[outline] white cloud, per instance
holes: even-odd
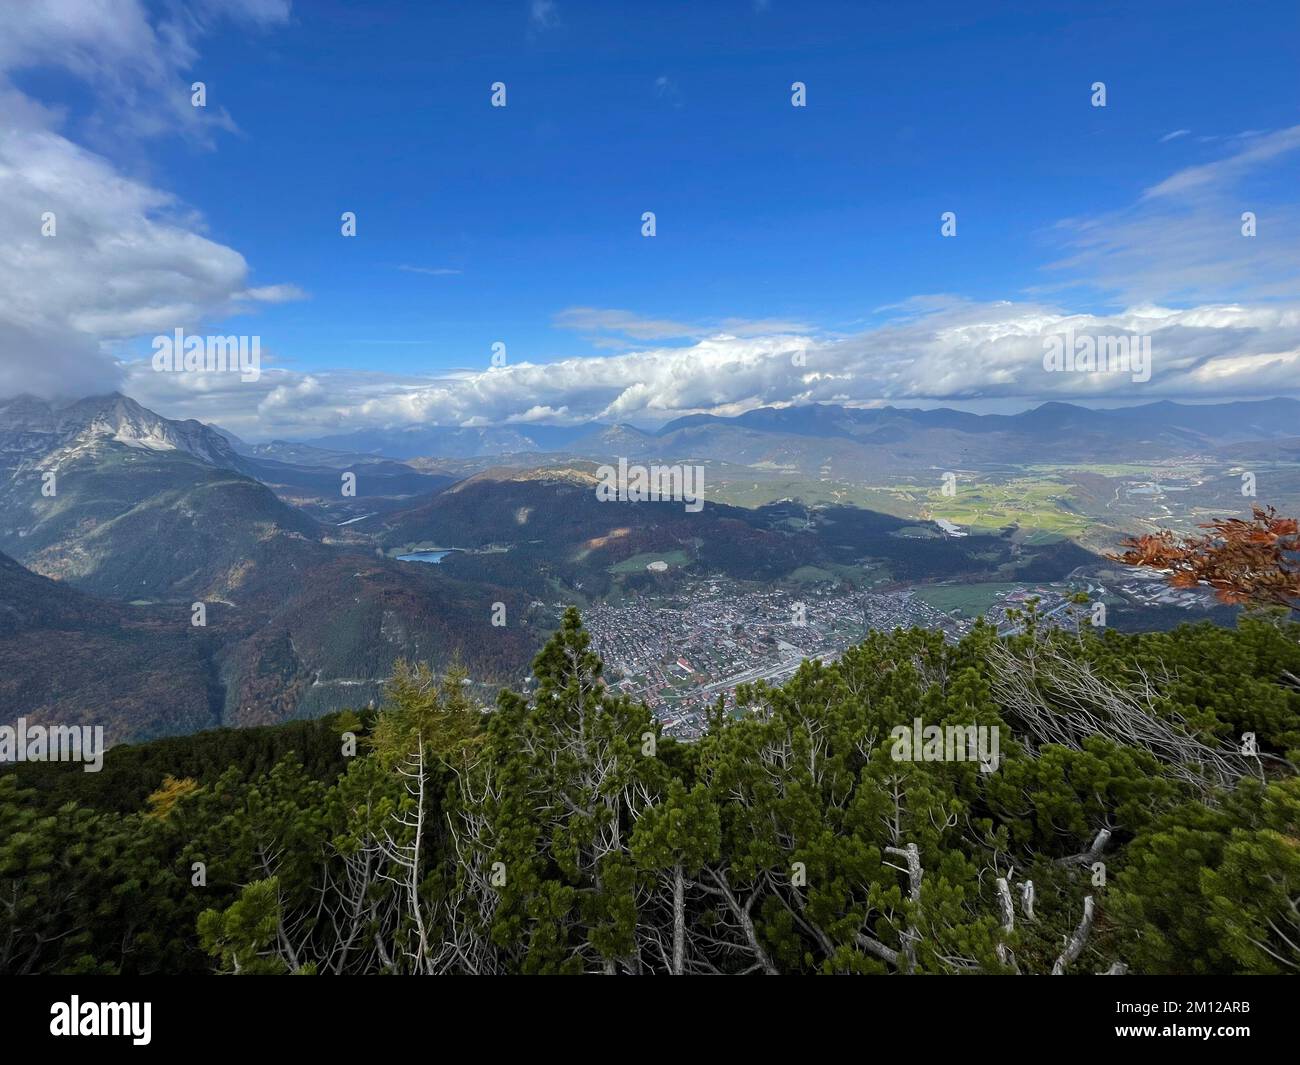
[[[1251,170],[1282,155],[1300,149],[1300,125],[1265,134],[1253,131],[1240,135],[1242,146],[1230,155],[1210,163],[1186,168],[1179,171],[1145,191],[1143,199],[1159,197],[1186,195],[1194,191],[1226,187]]]
[[[435,268],[405,265],[399,265],[396,269],[407,272],[431,276],[450,276],[459,275],[463,272],[459,269],[447,268]]]
[[[553,316],[553,325],[591,336],[610,336],[640,341],[679,339],[696,339],[714,335],[753,336],[809,332],[812,328],[808,323],[775,319],[751,319],[729,318],[712,322],[690,323],[664,318],[649,318],[628,310],[585,307],[570,307]]]
[[[27,0],[5,5],[0,18],[0,80],[21,69],[57,67],[94,87],[96,107],[84,130],[90,143],[116,143],[125,138],[153,136],[165,132],[180,132],[200,142],[209,144],[213,130],[236,128],[228,113],[216,104],[197,109],[190,104],[190,76],[199,58],[196,41],[222,19],[265,29],[288,20],[291,0],[199,0],[188,4],[165,4],[154,18],[142,0]]]
[[[299,373],[272,367],[255,383],[241,383],[236,376],[153,374],[145,362],[131,365],[128,392],[166,414],[213,420],[248,438],[315,435],[361,428],[414,424],[469,425],[539,421],[627,421],[647,425],[694,412],[737,412],[763,405],[814,401],[859,404],[1054,398],[1112,402],[1269,395],[1294,392],[1300,358],[1300,305],[1206,305],[1185,309],[1146,304],[1109,315],[1076,314],[1048,305],[1010,302],[978,303],[948,299],[918,303],[886,325],[847,337],[823,335],[715,336],[680,347],[655,347],[621,354],[463,371],[436,379],[353,373]],[[1047,373],[1043,368],[1045,339],[1068,330],[1078,335],[1150,335],[1153,360],[1152,380],[1141,384],[1122,374]]]
[[[226,120],[198,117],[189,103],[189,80],[180,73],[196,60],[195,40],[216,18],[229,17],[263,26],[286,19],[288,0],[212,0],[164,9],[166,17],[154,23],[136,0],[34,0],[6,6],[0,14],[0,110],[7,118],[0,130],[0,251],[0,393],[81,394],[114,386],[122,376],[103,346],[127,338],[187,328],[252,304],[278,303],[305,296],[295,285],[249,286],[249,265],[239,253],[202,235],[197,217],[165,191],[122,173],[107,157],[73,141],[63,126],[62,116],[19,91],[9,79],[16,70],[59,66],[94,85],[98,106],[89,123],[109,123],[119,139],[175,130],[202,138]]]
[[[1275,175],[1264,172],[1269,164],[1288,163],[1294,172],[1294,152],[1300,148],[1300,125],[1270,133],[1248,132],[1230,139],[1234,148],[1218,160],[1182,169],[1147,189],[1131,206],[1099,217],[1062,220],[1055,235],[1064,236],[1068,254],[1048,266],[1063,281],[1031,290],[1040,293],[1084,285],[1122,303],[1286,299],[1300,298],[1300,211],[1294,203],[1279,202],[1260,188],[1260,182]],[[1242,215],[1246,210],[1257,213],[1257,236],[1242,236]]]
[[[234,298],[253,302],[274,304],[297,301],[309,298],[307,293],[298,286],[293,284],[278,284],[249,288],[237,294]]]

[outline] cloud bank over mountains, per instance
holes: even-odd
[[[468,370],[430,380],[371,373],[303,373],[271,367],[253,384],[229,374],[153,374],[146,362],[128,366],[125,390],[148,406],[177,416],[214,420],[240,434],[293,436],[404,424],[474,425],[539,422],[570,423],[594,420],[653,425],[690,412],[734,414],[757,406],[816,401],[859,405],[883,401],[933,404],[991,398],[1097,401],[1247,397],[1292,393],[1300,376],[1300,306],[1205,305],[1184,311],[1150,305],[1110,316],[1082,315],[1027,303],[978,304],[955,299],[881,327],[850,336],[782,334],[756,337],[714,336],[679,347],[656,347],[613,355]],[[1045,372],[1045,338],[1069,332],[1079,335],[1151,336],[1151,380],[1137,385],[1129,374]]]

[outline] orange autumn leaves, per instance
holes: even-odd
[[[1168,581],[1174,587],[1193,587],[1203,584],[1213,588],[1221,602],[1238,605],[1279,605],[1295,609],[1300,601],[1300,524],[1296,519],[1279,517],[1274,509],[1255,506],[1252,519],[1222,519],[1199,526],[1210,531],[1204,536],[1181,538],[1166,530],[1125,540],[1122,545],[1127,550],[1110,558],[1130,565],[1169,570]]]

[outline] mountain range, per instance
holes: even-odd
[[[882,481],[903,472],[913,477],[929,470],[1038,462],[1046,449],[1102,462],[1219,453],[1237,443],[1300,438],[1300,400],[1269,400],[1200,405],[1162,402],[1104,411],[1054,401],[1014,415],[977,414],[945,408],[856,408],[825,404],[755,409],[733,417],[699,414],[678,418],[651,432],[628,425],[591,424],[563,427],[368,430],[307,441],[294,446],[405,459],[431,455],[448,460],[511,455],[515,465],[528,463],[530,455],[579,456],[605,461],[614,455],[647,461],[713,461],[829,478]]]
[[[25,604],[0,639],[6,654],[28,663],[14,666],[0,692],[0,720],[37,710],[71,719],[98,712],[111,721],[110,739],[134,738],[206,725],[263,723],[373,700],[397,658],[443,660],[459,653],[483,680],[515,678],[533,650],[532,634],[517,629],[486,645],[474,637],[476,620],[487,626],[487,594],[524,614],[517,591],[463,586],[428,567],[410,566],[382,556],[369,540],[312,516],[317,491],[339,493],[338,472],[240,456],[225,435],[199,423],[170,421],[116,393],[59,407],[24,397],[0,404],[0,604]],[[358,494],[350,503],[381,509],[411,491],[440,489],[452,480],[382,461],[357,472]],[[22,656],[52,642],[51,634],[85,647],[92,660]],[[160,667],[172,662],[176,693],[153,683],[136,657],[143,644]],[[76,678],[97,678],[116,692],[88,698]],[[192,625],[193,606],[204,604],[204,626]],[[160,633],[187,641],[184,655]],[[50,609],[33,610],[45,598]]]
[[[754,410],[733,418],[693,414],[650,433],[630,426],[589,425],[569,430],[421,429],[252,445],[203,422],[170,420],[117,393],[59,405],[25,395],[0,402],[0,719],[24,715],[109,722],[111,740],[312,716],[377,698],[398,657],[444,665],[458,657],[483,687],[519,679],[545,633],[545,605],[670,587],[678,574],[647,575],[637,558],[671,555],[682,573],[771,583],[807,567],[851,581],[867,571],[896,580],[1055,580],[1097,558],[1068,540],[1029,542],[1008,535],[916,536],[917,522],[850,506],[806,507],[796,501],[740,508],[708,501],[697,515],[674,503],[605,503],[596,498],[597,466],[620,458],[728,464],[754,474],[781,469],[861,481],[977,463],[1003,466],[1068,452],[1103,459],[1282,452],[1295,446],[1300,403],[1288,400],[1202,406],[1163,403],[1111,412],[1051,403],[1012,417],[958,411],[820,406]],[[428,547],[458,548],[439,565],[402,562],[400,553]],[[495,604],[504,604],[507,626],[492,625]],[[204,625],[194,625],[194,604],[204,604]],[[354,475],[355,495],[339,488]]]

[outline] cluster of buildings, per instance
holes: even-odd
[[[959,640],[977,621],[931,604],[913,587],[865,591],[832,584],[754,589],[723,578],[697,580],[670,594],[588,606],[583,619],[605,667],[605,681],[614,689],[646,703],[663,723],[665,734],[689,741],[704,733],[708,714],[720,698],[732,710],[736,685],[758,681],[781,683],[807,658],[830,662],[873,630],[920,627],[943,632],[948,639]],[[997,592],[982,617],[1005,636],[1022,631],[1024,613],[1032,602],[1039,625],[1071,629],[1096,622],[1097,604],[1115,596],[1094,576],[1047,584],[1017,585]],[[1204,592],[1172,589],[1158,575],[1125,575],[1116,588],[1132,602],[1193,607],[1206,606]],[[1080,591],[1088,596],[1087,604],[1074,601]]]
[[[605,679],[613,687],[647,703],[663,722],[667,734],[683,739],[697,738],[703,731],[708,711],[721,696],[731,706],[736,685],[761,680],[777,683],[792,674],[806,657],[830,661],[873,629],[918,626],[940,628],[955,639],[970,625],[931,607],[906,590],[880,593],[851,590],[827,584],[795,590],[781,588],[743,590],[726,580],[702,580],[669,597],[639,599],[614,605],[598,604],[588,608],[583,620],[605,665]]]

